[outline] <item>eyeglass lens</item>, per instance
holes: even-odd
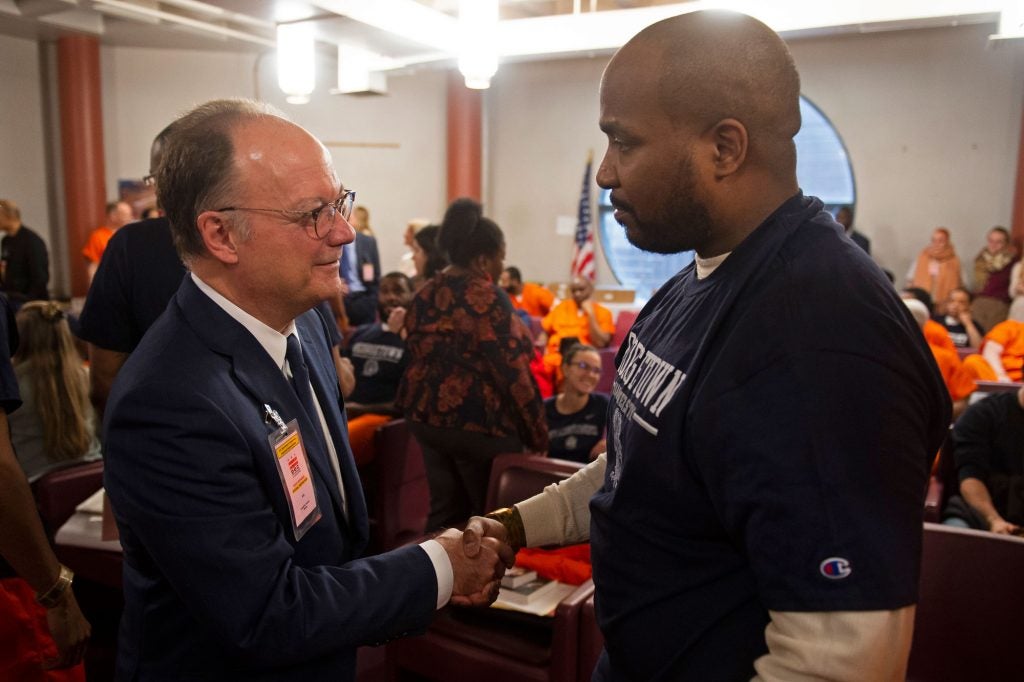
[[[336,216],[340,213],[341,217],[347,221],[351,216],[354,204],[355,196],[355,191],[347,191],[335,201],[322,207],[314,212],[314,231],[318,239],[326,236],[333,227]]]

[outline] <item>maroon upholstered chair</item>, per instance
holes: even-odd
[[[588,580],[561,601],[552,618],[495,609],[472,609],[449,607],[441,610],[426,635],[389,642],[387,655],[389,679],[400,680],[410,673],[416,680],[486,680],[490,682],[575,682],[577,676],[580,609],[593,592],[593,582]],[[583,466],[578,463],[525,454],[508,454],[495,457],[488,492],[488,508],[507,506],[539,492],[547,485],[567,477]]]
[[[370,514],[371,548],[377,552],[388,551],[419,538],[424,532],[429,512],[429,489],[422,452],[417,442],[411,435],[404,419],[396,419],[380,427],[375,434],[376,456],[364,472]]]
[[[609,347],[617,349],[626,339],[629,331],[638,316],[638,311],[632,310],[623,310],[618,313],[615,323],[615,329]]]
[[[599,350],[598,354],[601,360],[601,375],[596,385],[594,391],[602,393],[610,393],[615,380],[615,358],[619,348],[605,348]]]
[[[907,680],[937,682],[970,680],[974,682],[1021,679],[1021,670],[1018,652],[1020,634],[1024,629],[1024,590],[1021,585],[1024,574],[1024,539],[971,530],[926,523],[924,527],[922,570],[913,641]]]
[[[580,616],[579,649],[578,682],[590,682],[593,671],[603,650],[604,640],[597,623],[595,607],[595,596],[591,595],[582,606]]]
[[[56,468],[42,475],[32,483],[32,490],[44,527],[51,539],[57,531],[74,513],[76,507],[102,487],[103,469],[102,460],[84,463],[77,462]]]

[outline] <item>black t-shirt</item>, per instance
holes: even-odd
[[[1024,491],[1021,487],[1024,476],[1024,411],[1019,404],[1017,391],[994,394],[970,406],[956,422],[953,432],[955,461],[959,479],[976,478],[986,485],[996,509],[1005,520],[1017,524],[1024,524]]]
[[[734,680],[753,677],[753,661],[768,650],[763,635],[769,611],[879,610],[900,608],[916,602],[921,543],[921,513],[930,460],[943,439],[951,415],[948,394],[920,331],[879,267],[842,233],[818,200],[797,194],[778,209],[709,276],[698,281],[693,264],[665,284],[644,308],[619,352],[608,427],[608,462],[605,483],[591,500],[591,540],[599,618],[607,649],[594,679]]]
[[[12,308],[5,295],[0,294],[0,407],[7,415],[20,407],[22,403],[16,377],[10,359],[18,345],[18,336]],[[0,578],[6,578],[16,575],[8,563],[0,555]]]
[[[955,346],[959,348],[967,348],[971,347],[969,335],[966,328],[958,319],[946,315],[942,315],[935,318],[942,326],[946,328]],[[984,327],[975,320],[974,323],[980,335],[984,336],[985,332]]]
[[[5,236],[0,243],[0,259],[3,269],[3,290],[13,302],[20,303],[30,300],[44,300],[48,298],[49,263],[45,242],[33,231],[23,224],[16,234]]]
[[[581,410],[572,414],[561,414],[556,407],[557,395],[545,400],[545,415],[548,427],[549,440],[548,457],[577,461],[586,463],[590,461],[590,451],[602,438],[604,434],[609,401],[607,395],[596,393],[590,395],[586,404]]]
[[[384,330],[382,323],[374,323],[361,328],[354,334],[344,355],[352,360],[356,382],[355,389],[347,400],[354,403],[369,404],[389,403],[394,401],[397,390],[408,361],[405,343],[397,333]]]
[[[126,353],[133,351],[146,331],[163,312],[179,287],[186,272],[174,246],[169,221],[161,217],[131,224],[119,229],[109,241],[91,285],[80,317],[78,334],[82,339],[104,349]]]

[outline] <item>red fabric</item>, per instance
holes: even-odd
[[[80,664],[68,669],[43,671],[43,661],[56,656],[56,646],[49,634],[46,618],[46,611],[34,602],[34,590],[21,578],[0,579],[0,679],[22,682],[85,682],[84,666]]]
[[[544,399],[551,398],[554,394],[554,381],[540,353],[536,350],[533,357],[530,362],[530,371],[536,381],[540,395]]]
[[[579,585],[592,577],[592,569],[589,543],[548,550],[531,548],[521,549],[517,554],[515,565],[534,570],[542,577],[573,585]]]

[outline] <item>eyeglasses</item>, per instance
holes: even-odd
[[[355,190],[345,190],[339,198],[332,202],[320,206],[310,211],[294,211],[282,209],[239,207],[232,206],[214,209],[218,212],[229,211],[252,211],[278,213],[291,222],[312,228],[314,237],[318,239],[324,239],[333,227],[337,216],[339,216],[347,222],[352,215],[356,194]]]
[[[572,366],[576,367],[581,370],[599,376],[602,374],[602,368],[589,365],[588,363],[581,361],[571,363],[571,367]]]

